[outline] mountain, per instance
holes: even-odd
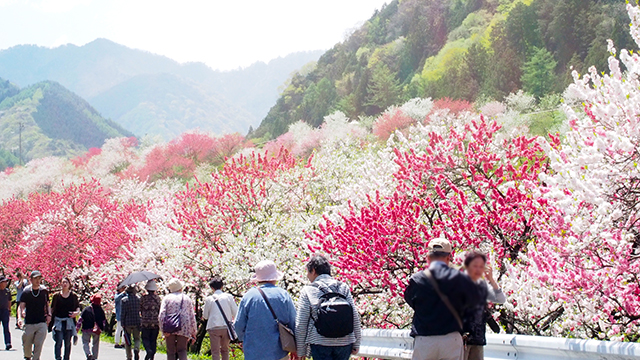
[[[482,103],[492,100],[503,100],[506,95],[521,89],[534,95],[539,99],[563,90],[571,80],[570,72],[572,67],[583,74],[591,64],[606,70],[608,54],[606,40],[612,38],[617,48],[635,48],[628,30],[629,19],[623,1],[608,0],[394,0],[377,12],[345,40],[322,55],[313,72],[295,75],[252,136],[271,139],[287,131],[289,125],[301,119],[318,127],[325,116],[339,109],[352,118],[377,114],[391,105],[398,104],[415,97],[450,98]]]
[[[152,134],[160,134],[169,139],[175,137],[188,130],[197,128],[210,130],[214,129],[218,132],[230,133],[239,132],[244,133],[253,125],[254,117],[242,108],[229,105],[225,99],[214,96],[209,93],[199,84],[184,78],[164,73],[166,74],[148,74],[135,76],[117,85],[94,97],[88,99],[103,115],[111,118],[137,135]]]
[[[97,110],[138,135],[151,134],[160,134],[168,139],[193,126],[199,126],[204,130],[220,133],[229,131],[246,133],[250,126],[256,127],[279,96],[278,88],[293,72],[309,62],[317,60],[322,51],[296,53],[264,63],[258,62],[246,68],[229,71],[215,71],[202,63],[191,63],[181,64],[166,57],[126,47],[105,39],[98,39],[83,46],[65,45],[53,49],[31,45],[21,45],[0,51],[0,77],[10,79],[20,86],[26,86],[38,82],[48,80],[56,81],[89,101]],[[161,86],[152,90],[151,84]],[[132,104],[132,99],[136,99],[138,103]],[[176,88],[168,87],[171,82]]]
[[[110,120],[104,118],[84,100],[56,82],[44,81],[32,85],[19,91],[12,96],[4,97],[0,103],[0,167],[13,166],[22,154],[23,162],[46,156],[70,156],[77,155],[92,147],[101,147],[106,139],[114,137],[133,136],[132,134]],[[0,94],[4,93],[3,89],[9,88],[13,94],[19,88],[0,78]]]

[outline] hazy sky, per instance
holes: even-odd
[[[242,1],[192,0],[0,0],[0,50],[21,44],[34,44],[53,47],[68,43],[83,45],[97,38],[106,38],[129,47],[141,49],[167,56],[180,62],[201,61],[216,69],[224,70],[247,66],[256,61],[265,61],[297,51],[327,49],[344,39],[346,32],[366,20],[388,0],[246,0]]]

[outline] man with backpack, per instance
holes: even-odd
[[[296,322],[296,341],[299,355],[301,360],[310,355],[316,360],[348,360],[352,354],[357,354],[361,340],[361,326],[360,317],[355,305],[348,285],[331,277],[331,266],[327,259],[320,255],[314,255],[306,265],[308,278],[311,283],[303,287],[300,293]]]
[[[437,238],[430,241],[428,247],[429,268],[414,274],[411,278],[404,294],[405,301],[415,312],[413,318],[411,330],[411,335],[414,339],[413,360],[463,360],[464,346],[462,335],[463,327],[461,316],[467,308],[475,306],[481,302],[479,290],[475,283],[466,274],[449,266],[452,256],[452,244],[444,238]]]

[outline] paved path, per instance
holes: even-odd
[[[5,351],[4,342],[0,342],[0,360],[24,360],[22,348],[22,331],[15,328],[15,317],[11,322],[10,326],[11,330],[13,350]],[[125,349],[116,349],[113,344],[101,342],[99,356],[99,360],[126,360]],[[54,342],[49,332],[46,338],[41,356],[41,360],[54,360]],[[86,360],[82,346],[82,342],[80,338],[76,346],[72,346],[71,356],[71,360]],[[166,354],[157,354],[154,360],[166,360]],[[144,359],[144,351],[141,351],[141,359]]]

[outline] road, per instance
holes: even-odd
[[[15,319],[11,319],[11,325],[10,323],[13,349],[5,352],[4,342],[0,342],[0,360],[24,360],[22,348],[22,331],[15,328]],[[100,343],[99,360],[126,360],[125,349],[116,349],[113,344],[102,342]],[[41,360],[54,360],[54,343],[50,332],[46,338],[41,356]],[[80,338],[76,346],[72,346],[71,356],[70,360],[86,360],[82,346],[82,342]],[[166,354],[157,354],[154,360],[166,360]],[[144,351],[141,351],[140,357],[144,360]]]

